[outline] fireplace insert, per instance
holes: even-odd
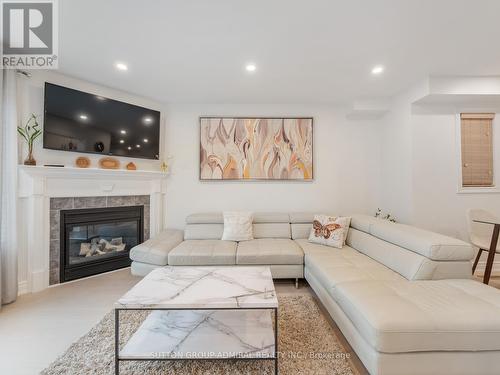
[[[144,206],[129,206],[127,207],[119,207],[84,209],[60,210],[60,236],[60,278],[61,282],[68,281],[129,266],[131,262],[129,256],[130,249],[143,241],[144,225]]]

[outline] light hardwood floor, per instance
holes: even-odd
[[[0,374],[19,375],[36,375],[66,350],[75,341],[90,330],[112,307],[114,302],[141,279],[131,275],[129,268],[118,271],[56,286],[39,293],[23,295],[14,303],[3,307],[0,313]],[[304,280],[299,289],[295,289],[293,281],[284,280],[275,282],[277,294],[310,294],[315,297],[314,293]],[[350,354],[353,365],[360,374],[368,374],[327,312],[322,308],[324,314],[331,324],[338,338]],[[500,287],[500,277],[491,279],[491,286]]]

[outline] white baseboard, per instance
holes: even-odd
[[[18,284],[18,296],[29,293],[28,292],[28,282],[26,281],[20,281]]]

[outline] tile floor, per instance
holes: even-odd
[[[49,288],[43,292],[21,296],[16,303],[4,306],[0,313],[0,374],[19,375],[34,375],[46,367],[80,337],[90,330],[112,308],[114,301],[141,279],[131,275],[129,268]],[[299,290],[295,288],[293,281],[285,280],[275,282],[278,294],[314,294],[305,281],[301,282]],[[340,341],[351,354],[353,365],[360,374],[367,374],[363,366],[327,312],[323,309],[324,314],[328,318]],[[491,279],[491,285],[500,288],[500,276]]]

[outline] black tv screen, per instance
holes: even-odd
[[[96,95],[64,87],[49,83],[45,83],[45,102],[43,140],[44,148],[48,149],[138,158],[159,159],[160,119],[160,112]]]

